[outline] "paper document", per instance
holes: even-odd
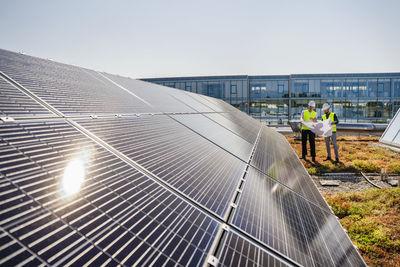
[[[317,135],[325,137],[328,137],[332,136],[332,130],[331,119],[328,119],[328,120],[313,122],[308,122],[302,121],[302,124],[307,127],[314,133]]]

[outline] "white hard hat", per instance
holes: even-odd
[[[328,103],[324,103],[322,109],[324,111],[330,108],[330,105]]]
[[[315,109],[315,102],[314,101],[310,101],[308,104],[308,106],[314,107]]]

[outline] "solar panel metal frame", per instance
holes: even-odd
[[[400,134],[400,126],[397,130],[397,134],[396,132],[391,140],[385,140],[385,137],[386,135],[391,129],[394,125],[395,123],[399,123],[400,117],[400,109],[398,109],[396,113],[380,138],[379,142],[380,142],[386,145],[393,146],[393,147],[400,148],[400,141],[398,142],[394,142],[394,141]]]

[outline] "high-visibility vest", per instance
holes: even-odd
[[[330,118],[333,123],[334,121],[334,114],[332,111],[329,115],[329,119]],[[332,127],[332,132],[336,132],[336,124],[333,124]],[[326,115],[325,113],[322,117],[322,120],[326,120],[327,118],[326,119]]]
[[[314,110],[310,113],[309,110],[305,110],[304,112],[304,116],[303,120],[306,121],[304,122],[311,121],[310,118],[315,118],[317,114]],[[303,125],[301,129],[304,130],[309,130],[309,128]]]

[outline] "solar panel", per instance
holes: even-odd
[[[157,266],[313,266],[325,265],[356,266],[365,264],[325,202],[284,137],[220,100],[51,61],[0,50],[0,208],[0,264],[8,266],[20,265]]]
[[[191,114],[189,115],[173,115],[172,117],[195,132],[205,137],[212,142],[246,162],[248,161],[252,148],[252,144],[248,142],[236,134],[223,127],[217,123],[200,114]]]
[[[55,115],[35,101],[23,93],[5,80],[0,76],[0,117],[12,117],[10,118],[18,117],[22,118],[24,117],[41,116],[45,116],[50,117]]]
[[[235,122],[240,122],[240,124],[250,128],[257,128],[258,125],[260,125],[260,122],[248,115],[234,107],[230,105],[225,105],[226,102],[220,99],[213,98],[205,95],[195,95],[197,97],[201,99],[205,103],[206,103],[215,110],[221,112],[222,115],[227,116],[227,117]]]
[[[253,267],[262,266],[277,266],[275,267],[291,266],[291,265],[276,258],[266,251],[255,245],[250,242],[239,235],[233,232],[229,232],[221,250],[221,254],[218,266],[250,266],[248,267],[255,266]]]
[[[93,114],[110,113],[114,114],[129,113],[156,112],[153,109],[134,96],[123,90],[108,80],[98,73],[94,71],[51,61],[0,50],[0,61],[1,71],[10,77],[15,81],[66,115],[74,115]]]
[[[215,122],[221,125],[235,134],[239,136],[251,144],[254,144],[257,138],[261,125],[257,124],[257,127],[253,128],[246,128],[243,126],[225,117],[224,115],[216,113],[211,113],[213,114],[205,114],[205,116],[209,118]]]
[[[168,92],[165,87],[141,81],[119,76],[102,73],[105,77],[120,85],[127,90],[131,92],[151,105],[156,111],[161,112],[173,113],[174,112],[180,113],[184,113],[197,112],[193,109],[187,105],[183,102],[179,102],[176,98],[172,97]]]
[[[304,196],[329,211],[329,207],[319,192],[313,181],[310,178],[304,167],[293,150],[288,143],[285,137],[270,128],[263,127],[258,145],[255,150],[251,165],[257,169],[281,182],[283,184]]]
[[[236,158],[215,145],[206,140],[167,116],[141,116],[139,117],[113,118],[90,120],[77,120],[78,123],[127,156],[183,193],[222,217],[228,208],[236,188],[245,168],[245,163]]]
[[[393,118],[385,131],[382,135],[380,139],[380,142],[393,146],[398,147],[400,147],[400,133],[399,135],[400,129],[400,114],[399,116],[400,109],[399,109]]]
[[[261,125],[261,123],[252,117],[237,109],[230,105],[224,105],[225,102],[221,100],[201,95],[200,97],[205,97],[206,102],[211,104],[214,106],[218,106],[218,110],[220,110],[219,114],[228,120],[241,127],[247,130],[247,132],[252,133],[253,137],[257,135]],[[209,114],[212,115],[214,114]]]
[[[223,107],[224,103],[214,102],[210,101],[208,96],[201,95],[190,92],[185,92],[189,95],[194,99],[206,106],[213,110],[215,112],[222,112],[224,111]]]
[[[347,258],[342,258],[343,254],[354,249],[350,240],[343,234],[343,230],[334,215],[320,208],[311,202],[299,196],[253,168],[249,168],[240,198],[232,220],[232,224],[245,231],[268,246],[278,251],[305,266],[309,266],[314,265],[318,266],[325,265],[334,266],[343,265],[351,265]],[[360,264],[364,263],[359,256],[354,262]]]
[[[238,110],[229,110],[219,114],[236,124],[241,125],[243,129],[244,128],[246,129],[254,135],[259,132],[261,124],[261,123],[257,121],[253,118]]]
[[[0,171],[5,177],[2,181],[0,225],[4,232],[3,236],[13,235],[14,241],[6,240],[2,252],[8,263],[17,261],[23,255],[15,254],[12,248],[21,246],[16,240],[31,251],[40,259],[49,264],[86,263],[89,258],[93,265],[99,265],[104,263],[132,265],[136,263],[142,264],[164,262],[196,265],[204,260],[218,225],[216,221],[207,216],[116,157],[103,149],[65,122],[55,122],[14,123],[12,133],[8,130],[10,125],[0,125],[2,145],[2,149],[13,149],[18,156],[18,160],[26,159],[35,165],[35,170],[21,171],[19,165],[1,166]],[[75,159],[82,160],[86,170],[85,180],[78,195],[66,195],[62,188],[63,174],[66,165]],[[45,152],[46,157],[37,154],[39,150]],[[33,255],[25,252],[26,260]]]
[[[168,94],[176,99],[182,103],[184,103],[189,106],[193,109],[198,112],[215,112],[214,110],[198,101],[192,96],[196,94],[192,94],[189,92],[187,92],[169,87],[165,87],[165,89],[168,93]]]

